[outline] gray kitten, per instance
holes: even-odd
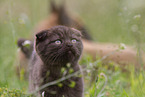
[[[30,66],[29,83],[29,87],[30,91],[34,91],[43,85],[44,85],[50,82],[57,80],[61,78],[77,71],[80,71],[80,68],[78,64],[78,61],[82,53],[83,47],[83,45],[81,39],[81,34],[78,30],[64,26],[57,26],[50,28],[50,29],[39,32],[36,36],[35,44],[33,52]],[[44,97],[83,97],[83,80],[81,76],[74,76],[57,84],[49,86],[49,87],[43,89],[38,92],[38,95],[40,95],[44,93]]]

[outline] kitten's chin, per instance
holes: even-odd
[[[75,52],[69,51],[68,51],[65,56],[66,56],[66,60],[71,63],[79,59],[77,55],[78,54],[73,53]]]
[[[68,56],[69,56],[73,54],[72,51],[69,51],[67,52]]]

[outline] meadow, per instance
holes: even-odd
[[[99,42],[108,43],[114,43],[118,44],[122,43],[133,46],[135,48],[138,55],[141,59],[141,55],[140,51],[145,52],[145,12],[145,0],[66,0],[66,5],[68,12],[75,16],[79,16],[87,27],[94,41]],[[28,97],[27,91],[28,89],[28,79],[25,79],[23,76],[19,79],[16,74],[15,70],[15,66],[19,65],[18,54],[17,40],[21,37],[28,39],[32,35],[33,29],[37,24],[41,20],[42,20],[48,16],[50,12],[49,7],[49,0],[0,0],[0,97]],[[89,55],[87,55],[81,59],[80,64],[83,65],[85,64],[88,68],[87,73],[84,78],[85,78],[85,97],[145,97],[145,72],[142,66],[137,70],[135,68],[133,64],[123,67],[128,71],[123,71],[118,64],[111,62],[105,66],[100,59],[93,61]],[[58,4],[61,3],[61,0],[56,0]],[[94,65],[98,69],[92,69]]]

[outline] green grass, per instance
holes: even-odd
[[[145,15],[145,2],[142,0],[114,0],[110,1],[106,0],[71,0],[67,1],[68,10],[73,14],[78,14],[82,19],[86,25],[89,29],[95,41],[102,42],[123,43],[137,47],[139,43],[142,46],[139,48],[144,50],[145,44],[144,46],[145,37],[144,39],[145,33],[145,19],[144,21]],[[17,50],[16,42],[19,37],[27,38],[31,36],[32,30],[37,23],[37,22],[46,17],[49,13],[48,9],[49,5],[47,0],[37,0],[37,2],[34,0],[1,0],[0,3],[0,97],[6,97],[10,95],[13,97],[18,97],[13,95],[21,94],[25,96],[25,93],[27,93],[28,83],[25,79],[20,80],[16,75],[14,66],[19,65],[18,61]],[[144,97],[145,93],[145,72],[141,67],[137,72],[133,66],[127,68],[126,66],[127,72],[123,72],[120,67],[116,64],[112,62],[106,65],[102,65],[104,64],[100,62],[98,64],[94,64],[99,70],[92,70],[94,75],[91,74],[91,72],[85,75],[85,97],[96,97],[99,93],[103,97]],[[90,63],[94,63],[88,55],[82,59],[80,63],[89,66]],[[107,78],[107,83],[103,91],[101,92],[103,86],[106,81],[105,77],[101,75],[103,73]],[[94,82],[92,78],[92,83],[93,84],[89,85],[91,77],[96,78]],[[25,23],[22,22],[24,18]]]

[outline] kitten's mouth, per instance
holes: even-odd
[[[71,54],[75,55],[74,51],[72,50],[68,50],[67,53],[69,55],[73,55]]]
[[[68,54],[71,54],[73,52],[70,50],[69,49]]]

